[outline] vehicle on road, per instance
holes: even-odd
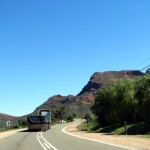
[[[48,109],[39,109],[38,111],[38,115],[31,116],[27,116],[28,128],[28,130],[40,130],[45,131],[51,128],[51,111]]]

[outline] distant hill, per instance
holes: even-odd
[[[94,99],[99,88],[100,88],[105,85],[110,84],[117,81],[117,80],[127,78],[132,78],[130,79],[141,77],[145,74],[137,70],[136,71],[128,70],[124,70],[122,71],[116,71],[98,72],[94,73],[91,77],[88,83],[83,88],[79,94],[77,94],[77,96],[70,95],[66,96],[56,95],[49,98],[48,100],[38,107],[37,106],[36,110],[33,112],[36,113],[38,109],[51,108],[62,106],[65,106],[66,110],[67,113],[70,114],[75,113],[79,116],[83,116],[87,113],[91,113],[90,108],[90,106],[92,106],[94,102]]]
[[[6,121],[10,121],[16,119],[17,117],[5,114],[1,113],[0,114],[0,127],[3,126],[7,125],[6,124]]]

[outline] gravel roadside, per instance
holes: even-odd
[[[78,123],[71,125],[66,128],[66,131],[71,133],[72,134],[83,137],[99,140],[100,141],[109,143],[118,145],[132,148],[140,150],[150,150],[150,139],[148,138],[144,138],[139,136],[123,135],[113,135],[102,133],[90,133],[83,131],[78,131],[76,127],[77,127]]]

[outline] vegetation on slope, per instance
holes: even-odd
[[[110,129],[112,129],[111,133],[112,132],[122,134],[124,133],[124,122],[126,121],[128,125],[127,127],[128,131],[128,134],[149,134],[150,132],[150,75],[146,75],[146,76],[132,80],[130,79],[123,79],[118,81],[113,84],[109,85],[103,87],[99,90],[98,95],[95,100],[95,103],[92,108],[93,112],[96,116],[97,120],[91,121],[87,127],[87,129],[85,128],[86,124],[86,123],[82,124],[83,127],[82,129],[84,128],[87,130],[99,129],[96,131],[106,131],[110,132]],[[95,128],[93,125],[95,121],[96,123]]]

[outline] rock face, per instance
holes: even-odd
[[[117,81],[117,80],[127,78],[135,78],[140,77],[144,75],[143,73],[139,71],[124,70],[122,71],[116,71],[98,72],[94,73],[91,77],[89,82],[87,84],[77,96],[70,95],[66,96],[56,95],[50,98],[36,109],[35,112],[39,109],[48,108],[58,107],[61,106],[65,106],[66,110],[67,113],[70,114],[75,113],[79,116],[83,115],[87,113],[91,113],[90,108],[90,106],[92,106],[94,102],[94,99],[99,88],[100,88],[104,85],[110,84]]]

